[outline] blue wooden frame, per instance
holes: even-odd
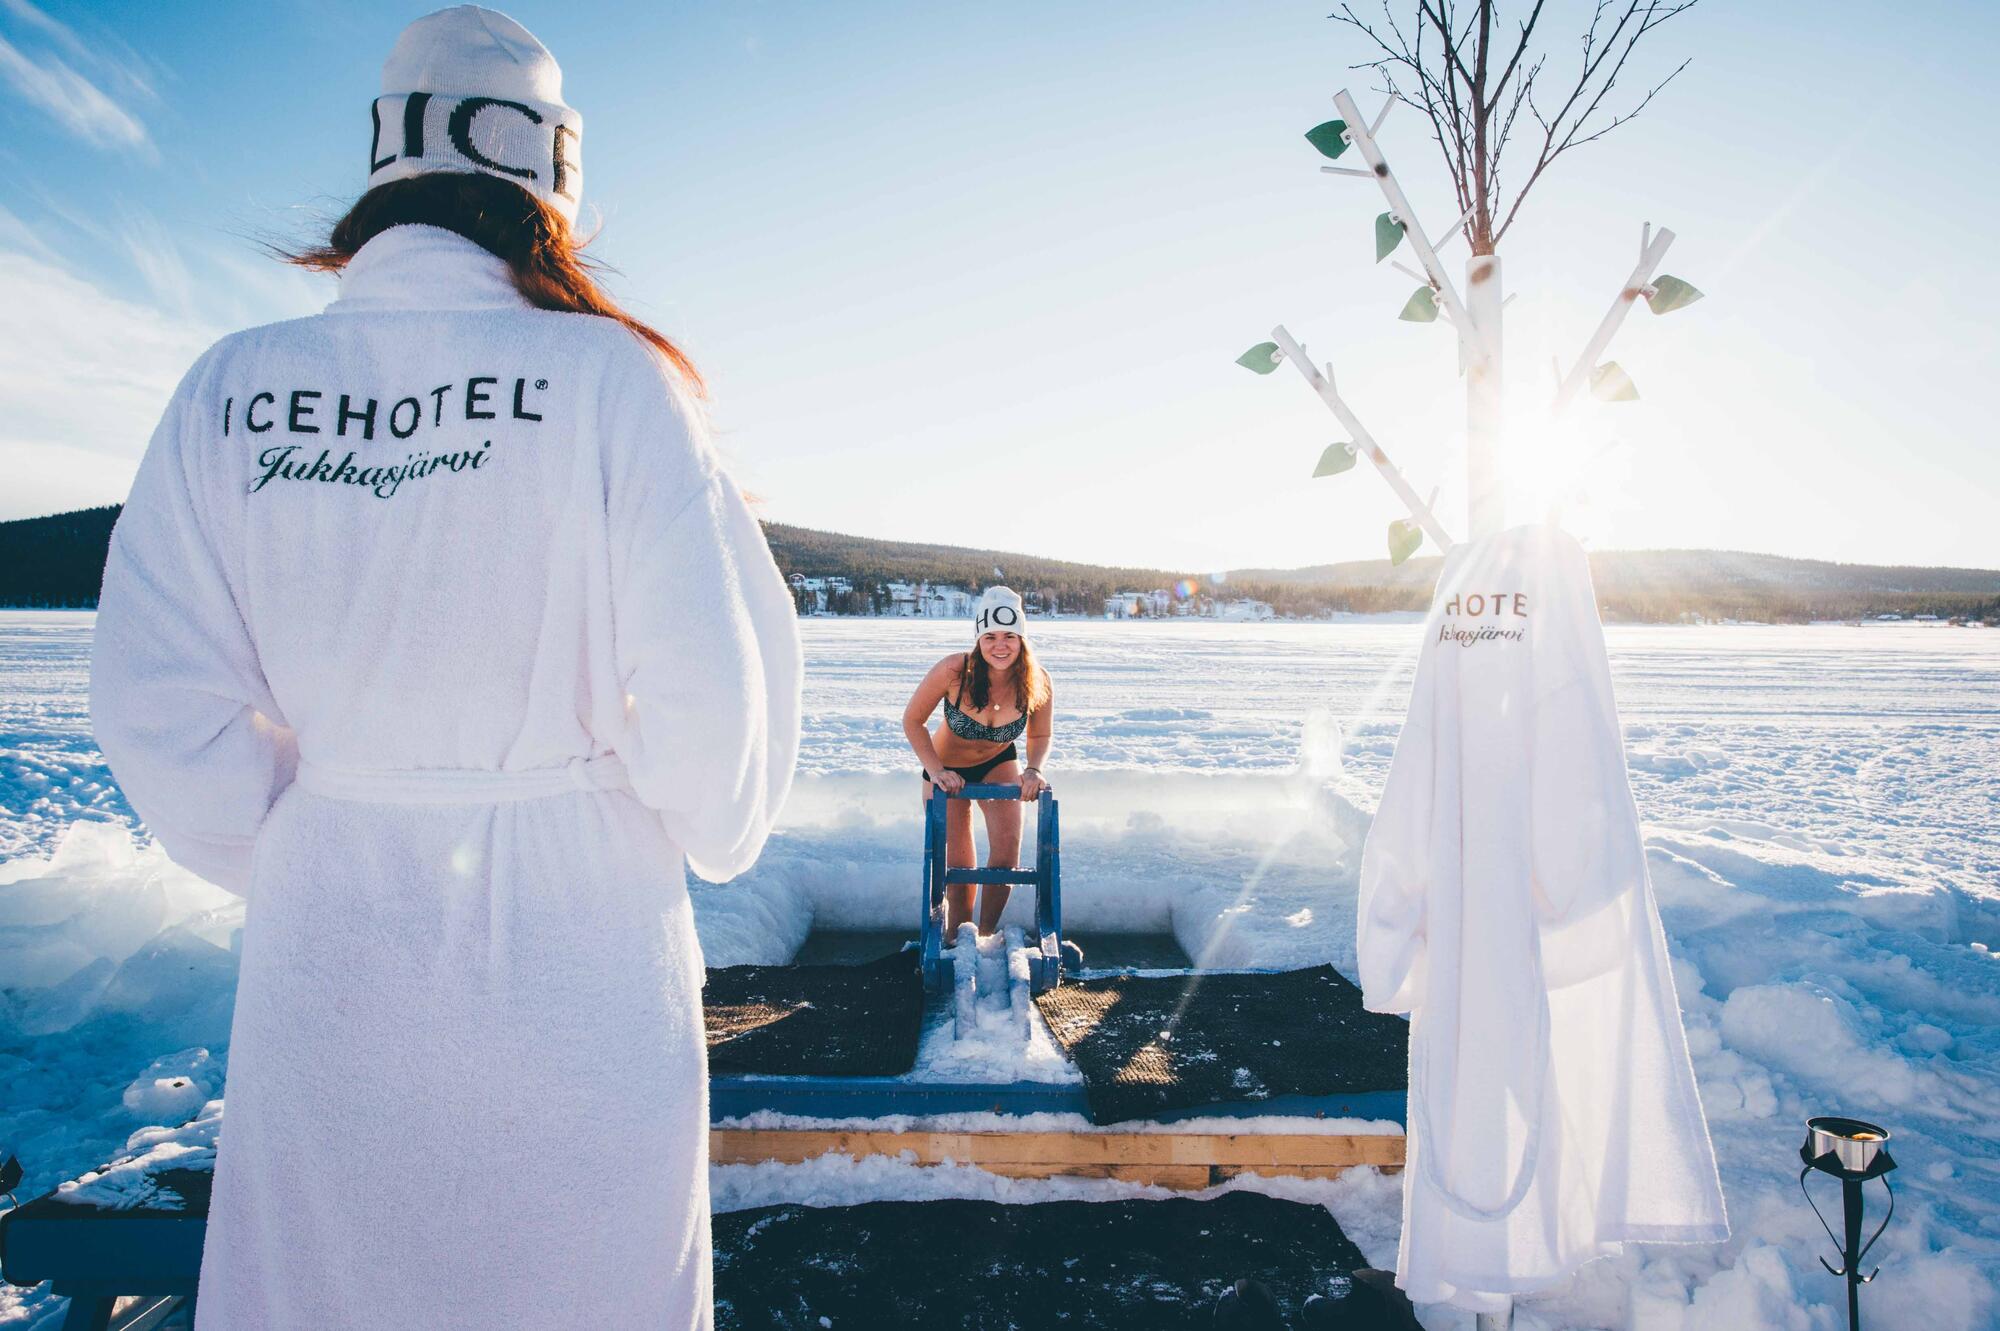
[[[926,990],[938,994],[951,988],[952,978],[944,950],[946,887],[963,884],[1033,884],[1036,889],[1036,935],[1031,957],[1030,976],[1031,992],[1040,993],[1055,987],[1061,979],[1061,912],[1059,807],[1051,791],[1044,787],[1037,797],[1036,860],[1032,869],[949,868],[946,853],[946,812],[948,800],[1020,800],[1019,784],[970,784],[940,800],[936,787],[926,805],[921,916],[921,959]]]
[[[153,1211],[122,1213],[57,1203],[38,1207],[33,1203],[0,1216],[0,1272],[9,1283],[29,1286],[51,1280],[53,1293],[71,1299],[62,1331],[103,1331],[110,1326],[115,1299],[126,1296],[176,1296],[190,1300],[195,1296],[206,1226],[206,1214]]]

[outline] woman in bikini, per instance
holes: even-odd
[[[1047,784],[1041,768],[1052,740],[1052,692],[1049,678],[1036,661],[1026,635],[1021,597],[1009,588],[987,588],[975,608],[975,645],[972,651],[948,655],[931,667],[906,706],[903,721],[905,735],[924,768],[925,799],[956,792],[971,783],[1020,784],[1022,802],[1034,801]],[[1019,802],[981,801],[989,842],[988,867],[1011,868],[1018,864],[1022,816]],[[956,868],[972,868],[974,851],[970,801],[947,802],[947,865]],[[994,931],[1011,892],[1007,884],[988,884],[980,897],[978,932],[983,935]],[[973,916],[973,885],[947,887],[947,941]],[[926,729],[941,700],[944,705],[944,720],[934,731]],[[1018,741],[1025,736],[1027,764],[1021,764]]]

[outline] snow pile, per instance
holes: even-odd
[[[749,1114],[716,1121],[716,1128],[813,1131],[936,1132],[958,1133],[983,1132],[1094,1134],[1170,1133],[1177,1135],[1402,1135],[1402,1125],[1391,1120],[1261,1115],[1196,1117],[1173,1121],[1135,1120],[1103,1125],[1091,1123],[1082,1113],[1040,1112],[1013,1114],[973,1111],[923,1115],[894,1115],[871,1118],[821,1118],[761,1110]]]
[[[186,1123],[196,1117],[223,1088],[223,1066],[204,1048],[192,1048],[154,1060],[125,1090],[120,1099],[125,1110],[140,1120],[157,1123]]]
[[[116,1210],[137,1209],[180,1210],[186,1202],[163,1181],[162,1174],[177,1169],[213,1172],[216,1142],[222,1119],[223,1102],[218,1099],[204,1102],[196,1115],[177,1128],[153,1127],[134,1132],[126,1142],[125,1152],[117,1162],[59,1184],[54,1195],[58,1202]]]
[[[1330,1181],[1239,1175],[1211,1189],[1186,1194],[1151,1185],[1084,1177],[1010,1178],[961,1164],[917,1165],[911,1152],[898,1157],[829,1155],[799,1164],[726,1165],[711,1168],[711,1203],[717,1212],[788,1203],[816,1206],[850,1205],[863,1201],[959,1198],[1010,1203],[1080,1200],[1110,1201],[1136,1198],[1209,1197],[1232,1191],[1254,1191],[1290,1200],[1328,1205],[1345,1230],[1373,1264],[1393,1266],[1398,1231],[1395,1217],[1400,1204],[1400,1181],[1364,1165]]]

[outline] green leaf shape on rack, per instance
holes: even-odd
[[[1386,212],[1377,217],[1375,224],[1376,252],[1376,259],[1378,263],[1389,256],[1401,243],[1405,234],[1404,224],[1396,220],[1392,213]]]
[[[1640,396],[1635,384],[1626,372],[1615,361],[1602,363],[1592,371],[1589,377],[1589,389],[1594,396],[1603,401],[1618,402],[1637,400]]]
[[[1235,359],[1236,363],[1260,375],[1272,374],[1282,359],[1277,343],[1268,341],[1254,346]]]
[[[1345,138],[1346,122],[1340,119],[1335,119],[1316,126],[1303,135],[1322,156],[1335,161],[1345,152],[1349,145]]]
[[[1676,311],[1704,298],[1705,294],[1683,279],[1669,275],[1661,275],[1652,284],[1652,291],[1646,298],[1653,314],[1660,315]]]
[[[1389,524],[1387,535],[1389,556],[1393,566],[1398,566],[1407,560],[1421,548],[1424,538],[1423,530],[1411,519],[1396,519]]]
[[[1358,453],[1357,446],[1350,442],[1338,442],[1328,446],[1322,455],[1313,473],[1315,479],[1339,474],[1354,467]]]
[[[1434,291],[1427,285],[1418,288],[1408,300],[1397,317],[1404,321],[1426,323],[1435,321],[1439,314]]]

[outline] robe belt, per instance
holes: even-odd
[[[442,804],[478,804],[539,798],[581,790],[631,789],[626,766],[614,754],[593,758],[572,757],[566,764],[509,771],[465,768],[363,769],[330,766],[300,759],[297,769],[297,784],[309,792],[332,798],[381,803]]]

